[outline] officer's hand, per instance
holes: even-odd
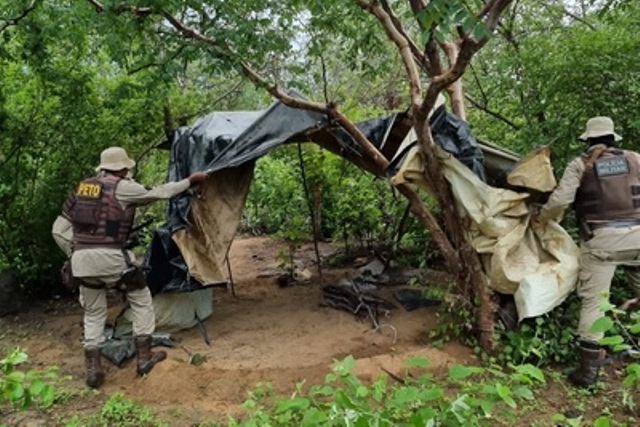
[[[208,175],[207,173],[203,172],[193,172],[188,178],[190,182],[191,185],[202,182],[207,179]]]

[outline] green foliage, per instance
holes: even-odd
[[[638,416],[640,409],[640,366],[640,312],[634,311],[630,314],[617,308],[606,300],[601,307],[605,315],[594,322],[589,331],[593,333],[604,333],[604,337],[600,340],[600,344],[606,347],[614,354],[624,352],[629,355],[624,359],[632,359],[625,369],[625,376],[622,382],[621,399],[624,406],[634,414]]]
[[[422,37],[427,41],[432,37],[440,43],[457,39],[459,36],[459,31],[463,31],[472,37],[478,39],[482,39],[490,36],[490,34],[484,25],[468,9],[464,1],[438,0],[432,0],[427,5],[417,16],[420,23],[425,30]]]
[[[474,317],[474,311],[472,306],[466,301],[461,301],[460,297],[456,296],[450,289],[443,293],[441,297],[442,303],[437,313],[438,323],[436,327],[429,332],[429,336],[433,341],[433,346],[440,347],[445,343],[454,340],[459,340],[472,347],[476,345],[477,341],[473,333]]]
[[[543,367],[551,364],[572,365],[576,359],[575,347],[577,339],[574,333],[577,323],[579,311],[579,301],[575,295],[571,295],[563,304],[547,314],[531,319],[525,319],[513,330],[507,330],[502,322],[496,322],[496,340],[497,347],[495,353],[491,355],[484,353],[477,344],[473,331],[475,311],[471,305],[462,301],[449,289],[437,297],[443,301],[437,314],[439,320],[437,326],[428,333],[433,345],[441,347],[444,343],[454,340],[461,341],[472,348],[487,362],[498,362],[503,365],[513,365],[530,364]]]
[[[52,405],[56,398],[56,392],[52,383],[59,379],[55,367],[50,368],[46,371],[31,370],[24,372],[18,368],[29,361],[26,353],[19,349],[15,349],[6,357],[0,361],[0,404],[7,402],[22,409],[26,409],[37,403],[40,407],[46,408]]]
[[[497,420],[515,422],[513,410],[517,408],[519,402],[534,400],[534,387],[545,383],[544,375],[539,369],[531,365],[518,366],[511,372],[507,373],[500,370],[456,365],[451,367],[446,378],[437,378],[427,371],[415,378],[407,377],[399,383],[389,384],[386,376],[379,377],[369,385],[365,384],[352,373],[356,362],[351,355],[335,364],[332,373],[327,376],[323,385],[311,386],[307,392],[303,391],[302,384],[298,385],[297,390],[291,397],[277,400],[273,405],[266,406],[263,398],[255,394],[245,402],[245,407],[251,411],[250,417],[242,421],[230,418],[229,426],[286,426],[290,425],[311,426],[416,426],[434,425],[461,426],[492,426]],[[409,362],[414,368],[428,366],[428,360],[418,359]]]
[[[111,426],[134,427],[156,427],[169,426],[169,423],[153,415],[150,409],[126,397],[121,393],[115,393],[109,397],[103,406],[99,415],[86,417],[82,417],[77,415],[64,421],[65,427],[96,427]]]
[[[89,2],[19,1],[0,0],[0,81],[0,205],[0,271],[10,270],[19,280],[26,293],[44,296],[64,291],[56,278],[64,255],[56,247],[50,233],[52,223],[58,214],[67,194],[79,180],[93,173],[101,150],[111,145],[123,146],[138,162],[138,180],[147,186],[161,183],[166,176],[167,154],[149,151],[164,138],[163,109],[169,106],[177,126],[215,107],[260,108],[269,102],[263,90],[259,94],[247,84],[231,81],[220,73],[203,76],[203,65],[195,59],[191,65],[160,64],[168,57],[158,56],[144,42],[150,34],[142,34],[140,40],[128,33],[130,23],[143,33],[140,22],[126,20],[124,27],[114,24],[111,14],[98,15]],[[147,213],[163,220],[165,207],[159,204],[149,208]],[[185,46],[185,54],[198,54]],[[180,85],[174,84],[179,75]]]
[[[511,363],[515,364],[530,363],[540,366],[552,364],[572,365],[576,359],[575,347],[577,339],[574,333],[577,323],[579,308],[579,302],[575,296],[571,296],[561,306],[546,314],[535,318],[523,320],[514,331],[499,331],[500,352],[497,358],[504,363]]]
[[[599,11],[594,7],[575,14],[579,19],[573,19],[564,13],[567,3],[555,0],[547,2],[520,2],[511,14],[505,16],[497,38],[474,58],[473,77],[465,80],[467,92],[482,108],[469,110],[469,120],[478,136],[523,153],[530,151],[537,146],[550,144],[558,165],[563,166],[585,146],[576,140],[589,116],[611,115],[624,139],[623,148],[637,149],[640,138],[640,123],[633,107],[640,99],[640,75],[629,70],[637,70],[640,65],[638,55],[632,54],[640,49],[637,36],[640,9],[637,4],[610,4],[610,9]]]
[[[390,190],[387,183],[380,181],[339,157],[308,143],[301,148],[308,191],[305,192],[297,149],[293,146],[286,146],[258,161],[244,216],[244,227],[256,233],[275,234],[295,244],[312,236],[311,209],[315,197],[320,197],[320,235],[324,238],[331,238],[335,241],[342,241],[347,249],[352,245],[383,248],[392,246],[405,206]],[[410,216],[404,230],[404,246],[424,255],[425,243],[429,240],[425,230]]]

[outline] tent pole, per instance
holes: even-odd
[[[319,276],[322,277],[322,273],[321,262],[318,245],[318,238],[317,240],[318,232],[316,225],[315,214],[312,201],[310,197],[307,182],[301,146],[301,143],[298,142],[297,144],[300,167],[303,183],[303,187],[305,195],[310,212],[311,219],[314,248]]]
[[[225,257],[226,265],[227,263],[229,277],[232,294],[233,297],[236,298],[235,286],[232,274],[232,272],[230,264],[230,260],[227,251],[227,255]]]
[[[197,312],[195,315],[200,332],[205,342],[209,347],[210,343],[210,340],[207,333],[206,329],[202,320],[198,315]]]

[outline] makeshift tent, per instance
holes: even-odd
[[[213,177],[196,190],[178,196],[170,201],[167,223],[155,233],[146,261],[150,271],[148,278],[156,309],[158,329],[165,330],[188,328],[212,313],[211,286],[226,284],[228,270],[225,260],[239,224],[253,174],[255,160],[282,144],[294,142],[314,142],[378,176],[382,176],[389,171],[380,171],[347,132],[323,114],[289,107],[277,101],[267,110],[259,112],[214,112],[197,121],[193,127],[177,128],[172,142],[168,180],[181,180],[194,171],[209,171]],[[489,194],[490,185],[505,179],[505,171],[513,169],[519,158],[512,153],[489,144],[477,143],[466,123],[441,107],[432,115],[431,124],[435,140],[449,156],[443,156],[449,179],[459,200],[467,197],[466,192],[474,193],[474,206],[462,205],[466,212],[474,207],[485,213],[494,211],[494,207],[483,205],[489,201],[480,198],[476,193]],[[394,179],[420,183],[410,175],[420,168],[410,121],[405,114],[399,113],[383,118],[372,119],[357,125],[378,150],[400,171]],[[487,266],[493,284],[494,276],[499,279],[496,283],[515,282],[515,286],[498,286],[501,292],[513,293],[517,291],[519,282],[524,281],[526,286],[537,287],[537,282],[529,283],[532,275],[526,275],[520,280],[511,272],[504,273],[508,265],[492,263],[490,257]],[[491,243],[476,247],[481,253],[490,254],[499,246],[500,236],[495,236],[496,232],[510,234],[506,227],[486,229],[483,224],[488,220],[471,216],[478,225],[473,231],[475,244],[483,233],[488,232]],[[566,279],[571,283],[572,277],[552,277],[555,270],[541,272],[552,285]],[[553,265],[564,263],[562,257],[545,254],[540,256],[554,258]],[[527,193],[515,193],[518,201],[526,201]],[[519,309],[531,303],[525,295],[526,302],[518,304]],[[509,219],[513,213],[507,209],[502,215]],[[535,245],[533,255],[542,247]],[[559,299],[554,291],[553,303]],[[469,167],[457,161],[456,156]],[[497,203],[504,201],[498,196]]]

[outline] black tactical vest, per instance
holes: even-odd
[[[115,192],[117,185],[122,178],[115,175],[108,174],[102,177],[89,178],[80,182],[77,188],[67,199],[63,207],[63,214],[70,219],[73,226],[73,236],[74,250],[95,247],[123,248],[126,242],[134,220],[135,208],[131,206],[124,210],[115,197]]]
[[[637,160],[635,153],[610,147],[600,152],[599,156],[591,149],[582,155],[586,166],[581,182],[576,195],[575,204],[576,213],[581,222],[640,219],[640,164]]]

